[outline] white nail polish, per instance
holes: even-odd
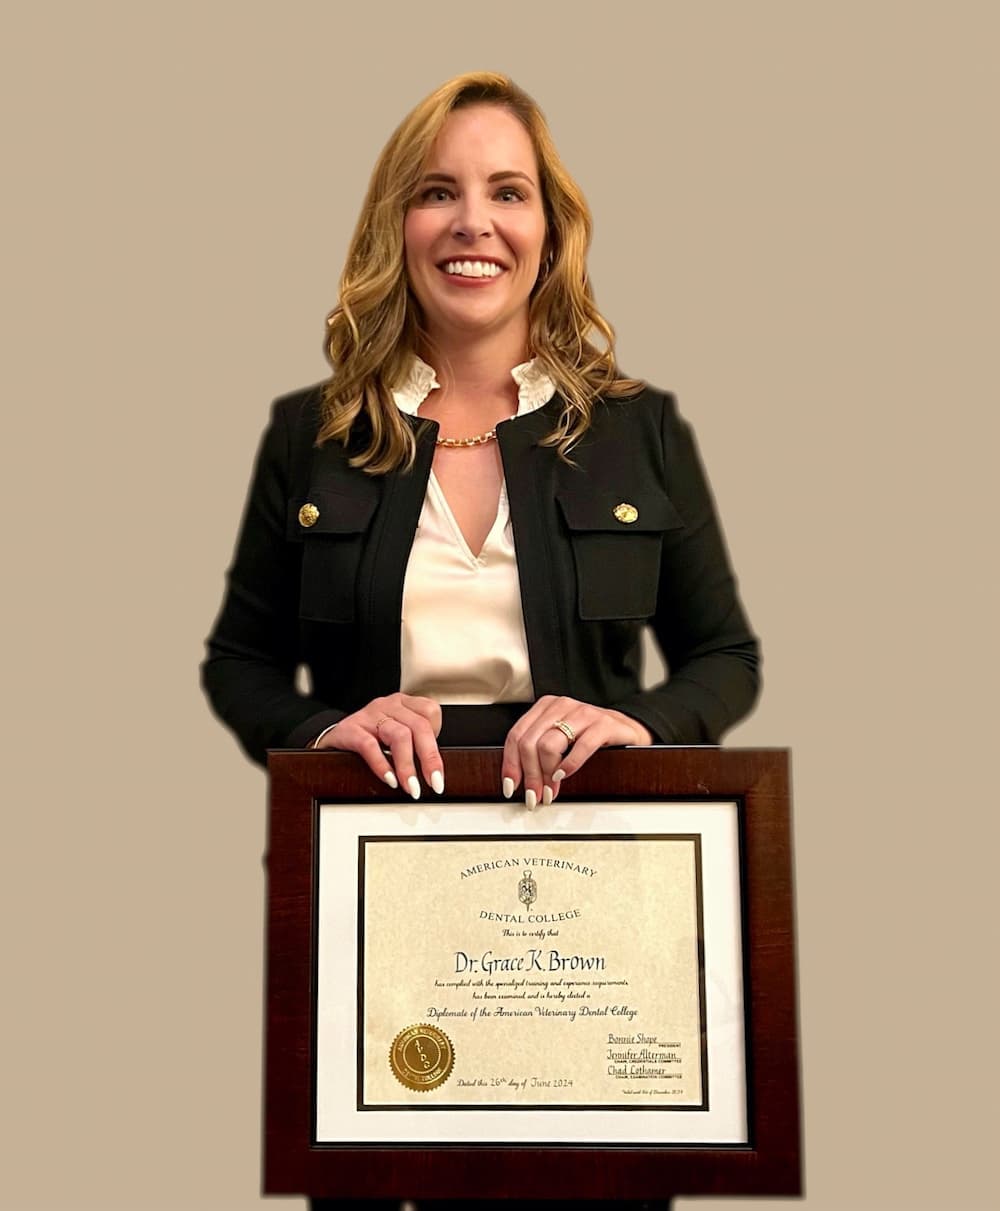
[[[542,802],[545,806],[550,805],[553,801],[553,789],[547,785],[543,787]]]
[[[442,771],[438,770],[434,770],[431,775],[430,780],[431,786],[435,793],[439,795],[443,793],[445,786],[444,777]]]
[[[418,800],[420,797],[420,785],[417,778],[414,774],[407,779],[407,787],[410,794],[414,800]]]
[[[559,782],[564,779],[566,775],[564,770],[560,768],[555,771],[552,776],[552,782],[555,783]]]
[[[536,808],[537,802],[537,797],[535,791],[529,788],[525,793],[525,805],[528,810],[532,811]]]
[[[388,786],[393,789],[398,789],[398,781],[393,771],[389,770],[383,775],[383,779]]]
[[[509,777],[505,777],[502,782],[502,792],[504,799],[510,800],[514,792],[514,783],[513,779]]]

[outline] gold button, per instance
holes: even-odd
[[[616,519],[625,524],[630,524],[635,522],[639,516],[637,508],[631,504],[623,502],[614,507],[613,513]]]
[[[301,525],[308,528],[314,525],[319,517],[319,511],[317,507],[310,503],[306,503],[300,509],[298,515],[298,519]]]

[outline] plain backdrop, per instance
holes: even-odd
[[[507,72],[537,98],[595,213],[592,279],[627,370],[675,392],[696,430],[766,665],[762,704],[728,742],[793,749],[807,1211],[996,1208],[994,913],[995,526],[998,238],[996,4],[891,0],[464,4],[433,0],[405,5],[204,0],[4,3],[0,10],[3,194],[4,812],[0,847],[3,941],[0,1205],[13,1209],[246,1211],[259,1206],[265,780],[208,713],[196,680],[202,645],[219,603],[256,444],[272,397],[325,375],[320,338],[374,156],[407,108],[449,76],[481,66]],[[678,1211],[731,1207],[734,1200],[677,1200]]]

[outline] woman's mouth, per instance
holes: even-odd
[[[447,276],[462,279],[492,279],[505,272],[504,268],[495,262],[476,260],[451,260],[441,264],[439,267]]]

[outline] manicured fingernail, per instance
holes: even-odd
[[[552,776],[552,782],[554,783],[559,782],[564,779],[566,775],[564,770],[560,768],[555,771]]]
[[[553,789],[547,785],[543,787],[542,800],[543,805],[550,805],[553,801]]]
[[[525,805],[528,810],[532,811],[536,808],[537,802],[537,796],[533,789],[528,789],[525,793]]]
[[[384,773],[383,779],[390,788],[394,789],[398,789],[398,781],[393,771],[389,770]]]
[[[445,786],[444,777],[442,771],[438,770],[434,770],[431,775],[430,782],[432,789],[439,795],[443,793]]]
[[[420,797],[420,785],[417,778],[414,774],[407,779],[407,787],[410,794],[414,800],[418,800]]]
[[[514,782],[512,778],[508,777],[504,777],[502,783],[502,793],[504,798],[508,800],[512,797],[514,790]]]

